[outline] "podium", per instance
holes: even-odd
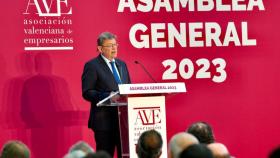
[[[119,84],[119,91],[112,94],[97,104],[100,106],[118,106],[119,118],[119,128],[121,137],[122,153],[122,158],[137,157],[136,150],[136,145],[140,136],[144,131],[154,129],[158,131],[161,134],[163,141],[162,153],[161,158],[167,158],[167,144],[166,123],[165,100],[165,96],[170,94],[177,93],[182,93],[186,92],[186,88],[184,82],[177,82],[173,83],[154,83],[132,84]],[[118,94],[122,95],[127,97],[127,102],[114,103],[106,104],[106,101]]]

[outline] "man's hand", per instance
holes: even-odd
[[[112,103],[118,103],[119,101],[118,100],[120,99],[120,95],[118,94],[117,94],[110,99]],[[110,92],[112,93],[110,95],[113,93],[115,92]]]

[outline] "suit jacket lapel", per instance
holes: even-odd
[[[99,58],[99,61],[101,68],[106,72],[104,73],[111,74],[110,76],[112,76],[114,78],[112,73],[110,69],[104,60],[101,56],[100,54],[98,60]]]
[[[99,55],[99,59],[98,57],[101,66],[104,71],[109,74],[110,74],[111,78],[111,80],[115,81],[115,79],[112,72],[105,61],[104,60],[101,55]],[[122,64],[121,64],[116,60],[115,59],[115,63],[117,67],[120,77],[121,82],[123,83],[123,69]]]

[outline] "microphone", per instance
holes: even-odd
[[[139,64],[145,72],[149,77],[151,79],[156,83],[157,83],[157,82],[147,70],[142,63],[136,60],[134,62],[135,64]]]

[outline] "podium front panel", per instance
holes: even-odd
[[[162,153],[161,158],[167,158],[167,145],[166,126],[166,122],[165,101],[165,97],[163,96],[155,96],[151,97],[129,97],[128,100],[128,108],[129,130],[129,145],[130,157],[135,158],[133,157],[137,157],[136,150],[136,145],[141,134],[145,131],[153,129],[157,130],[161,135],[163,140],[163,142]]]

